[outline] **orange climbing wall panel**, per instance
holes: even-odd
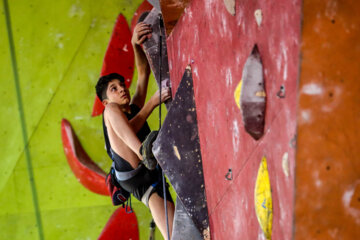
[[[161,10],[162,8],[162,13],[167,35],[170,35],[172,30],[175,26],[180,17],[183,13],[185,8],[186,8],[189,3],[189,0],[160,0]]]
[[[293,211],[295,150],[293,140],[296,133],[296,95],[300,47],[301,0],[287,1],[283,0],[274,2],[245,0],[235,2],[236,16],[229,13],[222,0],[212,1],[199,0],[190,2],[167,40],[170,72],[173,90],[175,92],[187,64],[191,64],[192,69],[202,157],[212,239],[264,239],[263,235],[255,213],[254,193],[257,174],[262,157],[266,155],[272,192],[273,218],[272,239],[291,239],[292,231]],[[245,131],[241,113],[234,98],[234,91],[241,80],[244,65],[255,44],[258,46],[264,70],[266,98],[265,127],[263,135],[257,142]],[[282,84],[285,88],[285,98],[279,98],[277,94]],[[225,175],[231,167],[233,174],[233,180],[226,180]],[[261,18],[258,25],[255,16],[255,10]]]
[[[296,165],[295,239],[360,239],[360,151],[358,140],[360,133],[360,85],[359,81],[360,71],[360,20],[359,16],[360,2],[348,0],[338,1],[305,0],[303,4],[302,53],[301,71],[299,85],[298,134]]]

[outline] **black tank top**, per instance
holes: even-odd
[[[116,170],[121,171],[129,171],[133,170],[133,168],[130,164],[129,162],[128,162],[113,151],[111,147],[108,135],[106,126],[104,122],[104,116],[103,118],[103,129],[106,147],[107,152],[111,159],[114,161]],[[136,134],[139,140],[142,142],[145,140],[146,136],[150,133],[150,129],[146,121],[143,126],[141,128]],[[125,113],[126,117],[127,116],[128,120],[131,120],[140,110],[140,108],[134,104],[130,104],[130,113]]]

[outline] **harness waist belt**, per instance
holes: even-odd
[[[141,163],[136,169],[129,171],[123,172],[117,171],[115,167],[115,163],[113,161],[112,167],[115,171],[115,174],[118,181],[125,181],[133,177],[138,174],[138,172],[142,169],[143,165]]]

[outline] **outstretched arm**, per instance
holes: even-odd
[[[132,40],[131,40],[135,55],[135,59],[138,75],[136,90],[131,102],[132,104],[136,104],[138,107],[142,108],[144,105],[146,97],[148,82],[149,77],[150,73],[150,67],[147,60],[146,56],[140,45],[140,44],[144,43],[147,39],[151,37],[152,30],[150,25],[141,22],[136,25],[133,33]]]
[[[160,96],[159,95],[159,91],[157,91],[150,99],[145,105],[129,122],[134,132],[137,133],[141,128],[155,107],[159,105],[159,100]],[[166,88],[162,90],[161,97],[161,102],[163,102],[167,100],[171,97],[171,93],[170,88]]]

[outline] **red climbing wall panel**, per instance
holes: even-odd
[[[269,175],[272,191],[273,209],[273,239],[291,239],[292,225],[294,173],[294,149],[291,141],[295,136],[296,108],[296,83],[298,75],[301,1],[297,0],[287,1],[281,0],[274,2],[262,0],[256,1],[248,0],[236,1],[234,17],[227,11],[223,0],[199,0],[191,2],[173,30],[167,41],[170,73],[174,93],[180,81],[186,65],[191,63],[194,82],[194,88],[201,148],[212,239],[259,239],[263,238],[255,213],[254,202],[254,191],[258,168],[262,157],[267,156]],[[245,131],[240,110],[235,102],[234,91],[241,80],[244,64],[255,44],[258,46],[264,70],[266,98],[265,128],[263,137],[256,141]],[[261,9],[262,21],[258,26],[254,13],[257,9]],[[280,98],[276,95],[282,84],[285,88],[285,98]],[[225,175],[231,167],[233,174],[233,181],[226,180]]]

